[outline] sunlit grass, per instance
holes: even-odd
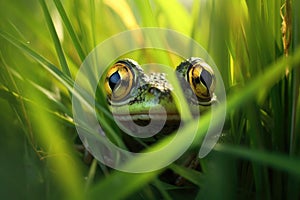
[[[66,198],[70,199],[103,198],[119,199],[124,198],[144,199],[217,198],[229,198],[300,199],[300,105],[299,90],[300,62],[299,37],[300,18],[298,1],[291,1],[292,13],[288,10],[289,2],[284,6],[285,1],[269,1],[263,0],[243,1],[194,1],[189,9],[176,0],[169,1],[103,1],[97,0],[68,2],[36,0],[23,1],[15,0],[0,3],[1,16],[0,31],[0,66],[1,128],[1,161],[2,165],[0,186],[2,198]],[[200,160],[201,172],[174,163],[168,168],[195,184],[182,187],[167,184],[158,178],[163,170],[149,173],[137,174],[124,173],[109,169],[101,163],[85,164],[83,160],[83,153],[78,152],[74,146],[80,143],[73,121],[72,108],[72,95],[82,95],[74,93],[73,86],[77,71],[87,55],[97,44],[120,32],[135,29],[141,27],[159,27],[173,29],[194,39],[206,49],[215,62],[222,76],[227,93],[227,117],[220,142],[208,156]],[[131,56],[139,62],[146,63],[151,60],[174,64],[180,59],[158,51],[148,52],[133,52],[123,56]],[[286,38],[291,37],[288,54],[283,45],[282,20],[280,12],[292,21],[285,20],[288,32]],[[210,114],[201,117],[197,141],[202,141],[206,129],[210,121]],[[117,138],[118,134],[109,119],[103,122],[107,131]],[[199,122],[191,122],[182,130],[186,134],[190,134]],[[180,144],[167,154],[155,159],[170,158],[181,148]],[[138,158],[128,165],[138,165],[145,161]],[[166,143],[171,137],[165,137],[157,146]],[[96,105],[98,109],[103,111],[103,101]],[[15,170],[19,170],[18,177],[14,176]],[[105,113],[98,116],[107,118]]]

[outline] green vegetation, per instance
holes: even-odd
[[[120,0],[116,1],[102,0],[79,1],[12,0],[0,2],[0,128],[0,199],[87,199],[179,199],[183,198],[212,199],[300,199],[300,100],[299,95],[300,73],[300,5],[299,1],[286,0],[270,1],[265,0],[205,1],[196,0],[186,7],[176,0],[160,1],[156,0],[148,1]],[[200,172],[174,163],[167,168],[189,181],[194,185],[177,186],[163,182],[158,176],[164,170],[141,174],[132,174],[111,170],[93,160],[90,165],[83,162],[84,155],[73,146],[80,144],[73,120],[72,109],[72,88],[77,71],[87,55],[97,44],[120,32],[135,29],[141,27],[159,27],[173,29],[194,39],[206,49],[215,62],[222,76],[227,93],[227,115],[222,137],[211,153],[200,161]],[[201,127],[205,128],[209,122],[209,114],[202,118]],[[188,126],[183,130],[188,134],[194,127]],[[152,53],[159,57],[160,51]]]

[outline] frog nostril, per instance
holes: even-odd
[[[160,90],[154,87],[152,87],[148,89],[149,93],[154,95],[158,95],[160,92]]]

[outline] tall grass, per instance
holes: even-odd
[[[0,63],[1,149],[0,192],[2,198],[45,198],[82,199],[86,198],[121,199],[179,199],[183,198],[228,199],[239,198],[256,199],[300,199],[300,113],[299,84],[300,68],[299,30],[300,24],[299,1],[238,0],[234,1],[194,1],[188,8],[176,0],[164,1],[137,1],[129,0],[107,1],[101,0],[79,1],[12,0],[0,3]],[[80,65],[88,54],[97,44],[118,33],[142,27],[160,27],[174,29],[192,38],[201,44],[213,58],[222,76],[227,93],[227,116],[221,139],[212,152],[203,159],[199,160],[201,172],[175,164],[166,167],[194,184],[186,186],[177,186],[165,183],[159,177],[163,170],[140,174],[132,174],[111,170],[94,160],[91,164],[84,164],[83,159],[84,155],[73,147],[80,143],[73,120],[71,101],[74,78]],[[201,120],[200,128],[204,131],[211,117],[206,114]],[[189,135],[197,121],[183,128],[185,133]],[[174,152],[170,152],[169,158],[177,150],[174,146]]]

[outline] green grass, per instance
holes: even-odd
[[[219,0],[205,1],[194,1],[189,9],[176,1],[135,1],[131,0],[107,1],[75,1],[13,0],[0,3],[0,105],[1,109],[0,172],[0,190],[1,198],[60,199],[108,198],[113,199],[179,199],[183,198],[228,199],[300,199],[300,100],[299,96],[300,72],[300,45],[299,36],[300,18],[298,1],[274,1],[259,0],[223,1]],[[99,43],[118,33],[141,27],[159,27],[173,29],[192,38],[202,45],[214,60],[222,76],[227,94],[227,108],[226,121],[220,141],[208,156],[200,160],[201,172],[176,164],[166,167],[193,183],[192,186],[176,186],[163,182],[159,177],[163,170],[140,174],[133,174],[116,171],[94,161],[90,164],[83,163],[83,154],[74,148],[74,144],[80,144],[73,120],[72,107],[72,95],[80,95],[73,92],[73,85],[77,71],[88,53]],[[140,63],[146,63],[152,59],[167,62],[170,57],[159,51],[133,52],[127,55],[137,59]],[[281,6],[283,15],[287,15],[287,39],[291,37],[288,52],[284,51],[282,29]],[[210,120],[210,114],[201,117],[200,130],[195,141],[202,140]],[[111,120],[103,123],[110,135],[117,137],[119,133],[114,133]],[[199,122],[191,122],[182,130],[186,134],[190,134]],[[176,145],[164,158],[171,158],[180,147]],[[138,159],[128,164],[139,165],[144,160]],[[162,145],[171,138],[166,137],[157,146]],[[100,101],[96,108],[103,111],[103,106]],[[177,63],[178,58],[171,57],[171,61]],[[123,143],[119,138],[115,138],[118,143]]]

